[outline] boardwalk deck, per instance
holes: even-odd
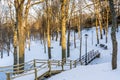
[[[17,80],[19,78],[29,76],[30,78],[30,74],[32,78],[35,78],[32,80],[36,79],[34,80],[39,80],[43,78],[45,76],[51,75],[57,73],[62,72],[60,71],[71,69],[75,67],[79,64],[84,65],[86,65],[86,61],[87,63],[88,64],[95,59],[95,58],[100,57],[100,53],[97,51],[91,50],[93,51],[88,52],[87,57],[87,61],[84,60],[86,60],[86,56],[84,55],[80,58],[82,59],[72,60],[66,60],[66,62],[63,66],[62,61],[63,60],[43,60],[37,59],[30,61],[26,63],[24,63],[24,66],[16,65],[12,66],[8,66],[0,68],[0,72],[2,72],[7,73],[9,69],[9,73],[7,75],[7,79],[4,80]],[[20,67],[24,67],[24,70],[19,70],[18,68]],[[16,66],[16,71],[13,70],[14,66]],[[22,72],[21,74],[17,74],[20,72]]]

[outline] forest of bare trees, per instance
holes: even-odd
[[[112,26],[111,32],[112,30],[111,36],[113,45],[112,60],[112,69],[116,69],[117,67],[117,48],[116,33],[118,30],[118,26],[120,22],[120,1],[118,0],[90,0],[90,2],[88,5],[87,0],[0,0],[0,48],[1,58],[3,58],[3,52],[4,50],[8,52],[8,56],[10,55],[9,53],[11,50],[11,46],[13,46],[14,50],[14,65],[24,63],[25,49],[26,44],[30,45],[29,46],[29,50],[30,50],[30,46],[31,40],[37,39],[41,41],[41,44],[44,44],[44,50],[45,54],[47,49],[48,53],[48,58],[51,59],[51,53],[52,55],[51,46],[51,40],[54,40],[59,41],[62,51],[62,55],[61,59],[65,62],[67,57],[70,57],[70,38],[71,30],[75,31],[74,32],[74,48],[76,48],[76,37],[75,33],[78,33],[81,42],[82,40],[82,36],[81,38],[82,33],[81,31],[86,28],[90,28],[91,27],[96,26],[96,35],[97,43],[95,44],[99,44],[100,39],[103,39],[103,35],[107,36],[106,37],[106,44],[108,41],[108,29],[109,25],[113,25]],[[80,43],[80,59],[81,57],[81,49],[82,43]],[[98,33],[99,31],[100,29],[100,34]],[[68,32],[67,37],[66,36],[66,32],[67,34]]]

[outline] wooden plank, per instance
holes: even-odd
[[[40,80],[44,78],[44,77],[48,77],[52,75],[58,74],[59,73],[63,71],[61,70],[53,70],[52,72],[51,70],[51,75],[49,75],[49,71],[45,73],[38,77],[38,80]]]
[[[48,71],[44,73],[38,77],[38,80],[40,80],[45,76],[49,74],[49,71]]]

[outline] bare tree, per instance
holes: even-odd
[[[62,60],[64,60],[64,58],[66,62],[66,14],[65,15],[66,11],[65,9],[67,8],[65,8],[67,3],[67,0],[61,0],[61,21],[62,35]]]
[[[51,59],[51,40],[50,27],[50,22],[51,12],[50,8],[51,10],[50,5],[50,0],[46,0],[47,13],[47,39],[48,51],[48,58]]]
[[[70,57],[70,36],[71,24],[71,18],[75,8],[74,9],[75,4],[74,6],[74,2],[74,1],[70,3],[72,3],[72,7],[70,9],[70,13],[68,19],[68,31],[67,44],[67,57]],[[68,5],[69,7],[69,4]]]
[[[111,32],[112,46],[113,47],[112,54],[112,68],[113,70],[117,68],[117,43],[116,36],[117,22],[116,15],[115,11],[114,4],[113,0],[109,0],[109,5],[112,18],[112,25]]]
[[[109,11],[108,0],[105,0],[106,9],[105,7],[106,13],[106,25],[105,30],[106,32],[105,31],[106,35],[106,44],[108,41],[108,31],[109,19]]]
[[[15,52],[13,53],[19,54],[19,64],[24,63],[24,48],[25,46],[24,47],[25,43],[25,29],[27,22],[28,15],[30,7],[32,6],[40,3],[44,1],[42,0],[38,1],[34,1],[34,2],[30,0],[28,0],[26,6],[25,5],[25,0],[14,0],[14,3],[16,15],[16,23],[14,33],[14,43],[15,41],[16,45],[14,45],[14,50]],[[19,69],[22,70],[25,68],[23,67],[21,68]],[[19,50],[18,52],[17,46],[20,46],[18,47],[19,49]],[[22,64],[21,66],[23,66]]]

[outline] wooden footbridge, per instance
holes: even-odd
[[[17,80],[18,78],[22,78],[28,76],[32,78],[30,79],[37,80],[41,80],[46,77],[48,77],[57,73],[60,73],[62,71],[71,69],[76,67],[78,64],[85,65],[89,64],[90,62],[96,58],[99,58],[100,57],[100,53],[97,51],[91,50],[93,51],[88,52],[87,56],[87,60],[85,55],[84,55],[80,58],[82,59],[72,60],[68,60],[68,58],[65,62],[65,60],[47,60],[35,59],[25,63],[17,65],[12,66],[0,67],[0,72],[7,74],[5,75],[7,76],[3,79],[2,80]],[[20,70],[21,67],[24,70]],[[1,80],[1,78],[0,79]]]

